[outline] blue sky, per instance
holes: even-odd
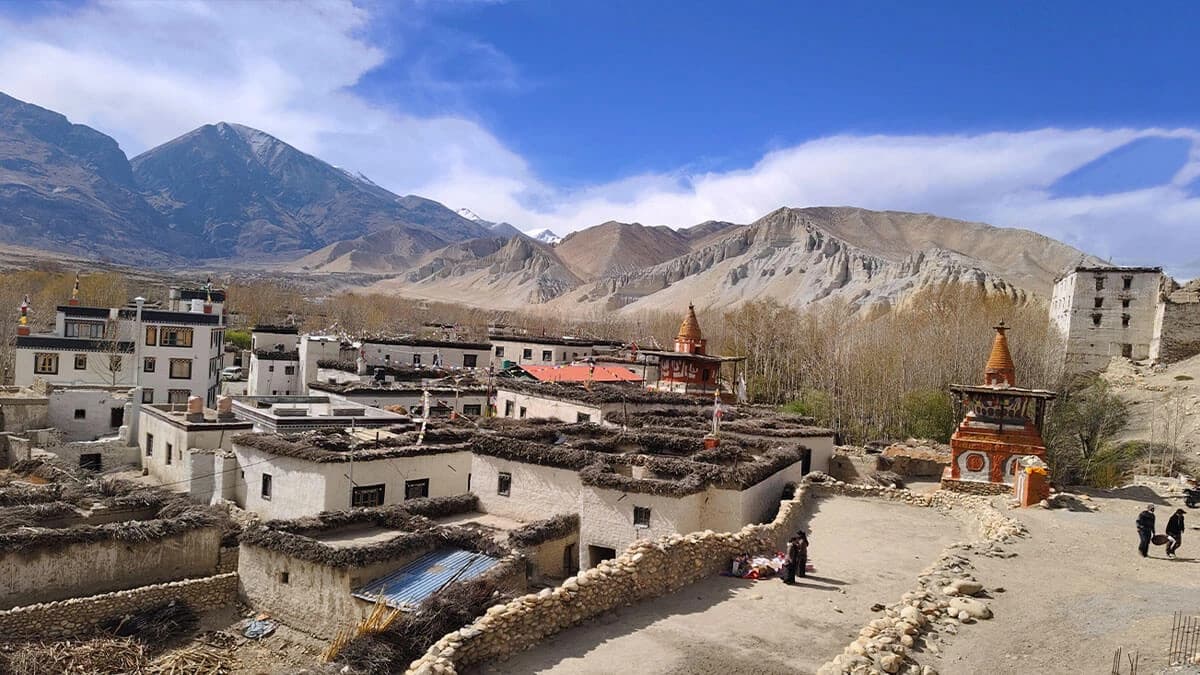
[[[1117,262],[1164,265],[1181,277],[1200,275],[1200,121],[1196,3],[879,3],[550,1],[474,2],[468,0],[261,2],[0,3],[0,91],[48,107],[114,136],[131,156],[202,124],[223,120],[249,124],[403,194],[420,194],[528,229],[547,226],[561,233],[612,219],[685,227],[712,218],[748,222],[780,206],[841,205],[919,211],[1040,231]]]

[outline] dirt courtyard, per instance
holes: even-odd
[[[893,602],[913,586],[916,576],[940,554],[945,545],[970,537],[960,521],[934,510],[866,499],[839,497],[816,500],[809,508],[810,560],[816,571],[792,588],[775,579],[757,582],[716,576],[659,599],[617,611],[560,634],[510,660],[481,667],[479,673],[552,673],[566,675],[624,672],[671,674],[758,674],[812,672],[843,649],[873,615],[872,604]]]

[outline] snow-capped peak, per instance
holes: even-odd
[[[550,244],[556,244],[562,241],[562,238],[553,232],[548,228],[543,228],[524,232],[525,235],[535,240]]]
[[[479,216],[468,208],[462,208],[457,211],[458,215],[468,220],[479,222],[487,222]]]

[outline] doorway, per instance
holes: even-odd
[[[80,468],[87,471],[98,472],[102,470],[102,457],[100,453],[86,453],[80,455],[79,462]]]
[[[802,475],[806,475],[810,473],[812,469],[812,451],[808,448],[803,448],[801,460],[802,468]]]
[[[589,545],[589,568],[597,567],[603,561],[615,559],[617,554],[615,549],[608,547]]]
[[[572,543],[565,546],[563,552],[563,557],[562,572],[564,577],[568,577],[573,575],[578,572],[579,567],[578,562],[578,555],[577,544]]]

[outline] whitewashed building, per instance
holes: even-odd
[[[281,433],[348,428],[354,425],[361,428],[380,429],[409,422],[411,417],[364,405],[330,400],[330,396],[244,396],[232,397],[232,412],[238,419],[252,423],[255,431],[267,433]]]
[[[303,395],[307,392],[301,374],[298,329],[293,326],[260,326],[253,327],[251,334],[251,348],[246,378],[246,395],[253,396]]]
[[[211,492],[213,465],[213,454],[231,450],[234,435],[251,431],[252,424],[235,418],[230,410],[228,398],[222,397],[217,410],[204,408],[198,397],[183,405],[160,404],[139,406],[138,436],[136,440],[143,469],[160,483],[168,485],[179,491],[198,493],[207,500]]]
[[[399,367],[403,366],[430,367],[450,369],[474,369],[488,366],[491,344],[458,341],[425,339],[413,337],[397,338],[374,338],[361,340],[360,353],[368,366]]]
[[[462,494],[470,489],[471,454],[467,440],[471,433],[457,433],[451,430],[429,430],[418,445],[419,431],[395,432],[359,429],[325,434],[289,435],[267,434],[243,434],[234,439],[233,451],[239,474],[244,478],[234,487],[234,499],[238,505],[267,519],[289,519],[358,507],[382,506],[425,497],[444,497]]]
[[[389,382],[354,381],[337,384],[324,382],[309,383],[309,389],[315,395],[326,395],[334,406],[363,406],[376,408],[401,407],[411,416],[423,416],[427,393],[431,417],[447,417],[453,413],[469,417],[481,417],[486,409],[487,391],[485,387],[468,385],[458,387],[444,383],[436,384],[424,384],[420,382]]]
[[[93,385],[141,387],[140,400],[146,403],[185,403],[190,396],[199,396],[211,406],[216,401],[224,337],[223,292],[213,291],[202,299],[190,297],[200,292],[174,289],[167,310],[144,307],[100,308],[71,304],[57,307],[54,331],[46,334],[30,334],[26,325],[19,328],[16,342],[14,383],[19,386],[31,386],[35,379],[58,385]]]
[[[1050,308],[1051,318],[1065,342],[1065,366],[1069,372],[1103,370],[1114,356],[1139,360],[1151,359],[1151,347],[1155,340],[1155,318],[1165,278],[1160,267],[1079,266],[1057,280],[1053,289]]]
[[[491,365],[497,369],[509,365],[557,365],[568,364],[588,357],[615,354],[622,348],[621,343],[612,341],[567,337],[520,335],[503,335],[497,334],[490,336],[491,348]]]
[[[589,388],[576,384],[543,383],[512,379],[501,379],[496,382],[495,393],[496,416],[514,419],[541,418],[554,419],[569,423],[584,422],[602,423],[606,420],[613,421],[622,413],[632,414],[680,406],[697,405],[697,399],[679,394],[647,392],[635,386],[603,384],[594,384]]]

